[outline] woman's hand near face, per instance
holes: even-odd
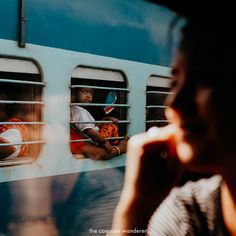
[[[145,230],[152,214],[159,204],[166,196],[174,185],[181,174],[180,166],[176,154],[174,142],[174,126],[171,125],[162,129],[152,128],[149,132],[133,136],[128,143],[127,162],[124,187],[121,196],[118,206],[117,206],[113,222],[113,229],[119,229],[122,236],[122,230],[136,229]]]

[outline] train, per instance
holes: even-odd
[[[66,0],[10,0],[0,2],[0,91],[7,94],[7,99],[0,100],[0,109],[6,109],[14,116],[22,116],[20,124],[24,124],[30,131],[30,140],[26,142],[30,150],[28,156],[0,159],[0,235],[35,235],[45,232],[45,235],[75,235],[105,235],[111,226],[113,213],[123,186],[126,158],[125,154],[106,160],[93,160],[78,154],[72,154],[70,147],[70,128],[73,122],[70,117],[70,108],[76,104],[71,101],[72,90],[85,86],[87,80],[96,92],[93,102],[88,107],[95,115],[97,123],[106,104],[105,99],[109,92],[116,91],[117,101],[109,105],[113,107],[111,114],[118,118],[121,132],[120,139],[145,131],[154,125],[163,126],[168,122],[164,115],[164,101],[170,90],[171,54],[175,43],[169,44],[170,38],[178,38],[178,27],[170,30],[177,15],[167,9],[145,0]],[[12,125],[9,121],[0,120],[0,125]],[[25,142],[14,144],[21,145]]]

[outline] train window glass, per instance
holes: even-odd
[[[146,94],[146,130],[154,126],[161,127],[165,126],[168,122],[165,116],[164,111],[166,106],[164,104],[166,98],[170,93],[170,79],[166,77],[156,76],[157,75],[153,75],[149,77],[147,85]]]
[[[118,133],[114,137],[111,133],[111,137],[105,138],[113,144],[124,138],[124,137],[127,132],[127,127],[129,123],[127,119],[127,114],[129,105],[127,103],[127,93],[129,92],[124,75],[121,72],[117,71],[85,67],[76,67],[72,74],[71,81],[71,99],[70,110],[71,108],[70,135],[71,139],[70,144],[71,151],[74,155],[75,158],[85,157],[81,153],[81,147],[87,142],[96,146],[96,142],[86,135],[83,131],[90,127],[101,133],[101,124],[111,124],[112,120],[107,120],[107,117],[115,117],[118,121]],[[92,100],[79,100],[79,94],[85,90],[91,94],[92,92]],[[86,114],[88,111],[94,120],[89,117],[85,117],[83,108]]]
[[[42,118],[42,109],[43,105],[42,98],[42,91],[44,84],[41,80],[41,75],[39,69],[33,62],[21,59],[3,58],[0,57],[0,167],[13,165],[24,164],[31,162],[38,156],[43,143],[42,136],[42,127],[43,123]]]

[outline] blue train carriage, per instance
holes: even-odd
[[[77,89],[89,84],[96,92],[93,103],[80,105],[87,105],[89,110],[94,111],[96,119],[95,123],[100,121],[98,117],[105,105],[105,98],[110,91],[116,91],[117,99],[112,112],[119,119],[120,139],[127,133],[129,136],[144,131],[154,125],[163,127],[167,122],[164,115],[164,99],[169,93],[169,82],[171,49],[168,43],[171,23],[176,15],[164,8],[142,0],[129,1],[117,0],[108,1],[104,0],[88,1],[69,0],[65,1],[31,0],[26,1],[12,0],[8,1],[0,1],[0,85],[5,97],[0,100],[1,109],[6,109],[12,117],[21,117],[21,122],[0,120],[1,126],[23,124],[30,130],[30,139],[26,142],[15,143],[16,147],[25,144],[29,145],[29,153],[25,156],[0,159],[0,233],[7,234],[9,227],[17,234],[19,228],[30,224],[32,228],[38,221],[48,224],[52,222],[61,235],[89,235],[91,230],[100,230],[101,235],[110,228],[113,212],[122,187],[125,164],[125,154],[106,161],[95,161],[71,153],[70,142],[81,142],[70,140],[70,126],[76,122],[70,120],[70,108],[78,103],[71,101],[71,94]]]

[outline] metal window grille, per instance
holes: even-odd
[[[88,121],[79,121],[71,120],[70,125],[72,126],[76,124],[87,124],[91,123],[96,124],[103,123],[112,123],[112,121],[106,120],[101,119],[102,115],[93,115],[97,111],[101,114],[104,107],[110,106],[114,107],[114,115],[118,120],[118,124],[120,133],[119,137],[115,137],[107,138],[107,140],[111,140],[116,139],[120,140],[124,138],[127,131],[127,126],[130,122],[127,118],[127,111],[130,106],[127,102],[127,94],[129,93],[129,89],[126,86],[125,80],[123,76],[120,72],[115,71],[105,70],[91,68],[77,67],[73,73],[71,80],[71,93],[73,93],[80,88],[92,88],[95,92],[93,101],[90,103],[71,102],[70,105],[71,107],[76,106],[81,106],[88,110],[96,120],[94,122]],[[105,103],[105,96],[111,91],[116,91],[117,95],[117,101],[114,103]],[[82,139],[70,140],[70,143],[83,142],[91,142],[92,140],[86,137]],[[111,116],[113,116],[112,112]]]
[[[153,126],[162,127],[168,124],[168,121],[165,116],[164,111],[166,107],[165,104],[166,96],[171,95],[170,88],[170,83],[169,78],[165,77],[157,76],[151,76],[148,81],[146,91],[146,130],[147,130]]]
[[[6,114],[7,118],[19,118],[20,122],[9,121],[5,120],[0,120],[0,126],[9,125],[25,125],[29,133],[29,140],[24,142],[4,143],[0,143],[0,148],[2,147],[22,145],[29,145],[29,152],[27,156],[10,158],[4,158],[0,159],[0,166],[5,166],[23,164],[33,161],[37,156],[41,147],[44,142],[41,138],[42,128],[44,124],[42,120],[42,110],[44,103],[42,100],[42,91],[45,83],[41,81],[40,73],[36,65],[30,61],[7,58],[0,58],[0,84],[1,88],[0,93],[1,94],[0,101],[0,105]]]

